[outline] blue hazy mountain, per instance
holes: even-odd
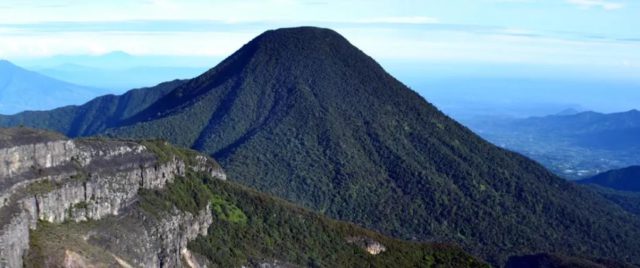
[[[578,114],[582,112],[574,108],[567,108],[557,113],[556,115],[561,116],[566,116]]]
[[[477,133],[496,144],[509,149],[523,153],[540,162],[555,172],[565,177],[573,179],[588,177],[607,170],[640,164],[640,113],[637,109],[624,112],[606,114],[588,111],[574,114],[557,114],[541,117],[534,117],[523,119],[486,118],[482,120],[468,121],[467,125]]]
[[[385,60],[381,62],[391,73],[427,99],[431,101],[447,114],[464,123],[479,117],[496,116],[522,118],[555,114],[562,110],[573,109],[580,111],[594,110],[608,113],[640,108],[638,101],[640,98],[639,81],[637,76],[631,77],[620,74],[589,75],[589,70],[571,71],[559,66],[518,64],[512,63],[483,63],[406,60]]]
[[[640,148],[640,111],[636,110],[631,110],[626,112],[606,114],[589,111],[571,115],[555,115],[543,117],[535,117],[527,119],[515,121],[508,125],[512,128],[511,131],[517,131],[524,133],[534,134],[541,137],[558,138],[565,138],[569,142],[578,146],[597,149],[616,150],[620,150],[632,148]]]
[[[42,73],[55,78],[80,84],[112,89],[114,92],[119,93],[129,89],[147,86],[154,85],[167,80],[189,78],[194,77],[204,72],[208,68],[200,67],[163,67],[141,66],[119,69],[111,69],[94,67],[68,63],[44,69],[38,70]]]
[[[617,204],[625,210],[636,215],[640,215],[640,166],[636,165],[619,169],[610,170],[596,175],[589,178],[577,181],[577,182],[590,188],[598,193],[605,198]]]
[[[579,181],[581,183],[590,184],[594,184],[605,187],[617,190],[626,191],[636,192],[640,192],[640,166],[633,166],[625,168],[607,171],[597,175],[590,178]]]
[[[44,58],[21,60],[21,64],[48,76],[58,79],[78,84],[110,89],[115,93],[121,93],[130,89],[155,85],[164,81],[194,77],[206,71],[209,67],[218,63],[220,59],[215,57],[199,56],[141,55],[133,55],[120,51],[116,51],[100,55],[60,55]]]
[[[74,104],[80,104],[99,96],[109,92],[103,89],[81,86],[51,78],[36,72],[30,71],[17,66],[6,60],[0,60],[0,114],[13,114],[21,111],[30,110],[44,110]]]
[[[39,70],[67,64],[72,64],[103,69],[125,69],[137,66],[160,66],[179,67],[208,66],[215,65],[220,59],[216,57],[201,56],[167,55],[134,55],[121,51],[113,51],[105,54],[93,55],[82,54],[74,55],[58,55],[41,58],[23,59],[17,62],[23,65]]]

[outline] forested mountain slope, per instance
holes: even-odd
[[[495,264],[505,263],[509,255],[554,252],[570,255],[585,255],[640,262],[640,220],[598,195],[555,176],[536,163],[518,154],[501,149],[485,141],[445,115],[424,99],[388,74],[373,60],[334,31],[309,27],[268,31],[254,39],[210,71],[177,87],[141,111],[95,132],[114,137],[141,138],[161,138],[213,155],[234,179],[244,184],[340,219],[350,221],[400,238],[427,241],[455,242]],[[26,126],[40,121],[33,119]]]

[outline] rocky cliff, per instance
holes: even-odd
[[[83,239],[88,243],[99,240],[101,248],[110,252],[112,257],[120,266],[171,267],[182,266],[181,257],[186,251],[186,244],[200,234],[205,234],[212,221],[209,209],[197,212],[185,212],[174,208],[151,217],[137,206],[138,192],[144,189],[160,190],[168,183],[188,172],[195,172],[222,179],[227,178],[215,161],[210,158],[187,151],[174,148],[162,142],[139,142],[93,139],[71,140],[56,134],[24,128],[0,129],[0,267],[22,267],[30,248],[30,235],[41,226],[47,226],[51,224],[76,225],[81,222],[91,222],[95,224],[84,229]],[[82,266],[96,260],[67,248],[63,258],[52,257],[42,261],[51,264],[62,261],[68,266],[74,264]]]

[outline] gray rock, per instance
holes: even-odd
[[[22,259],[29,247],[29,229],[36,228],[38,220],[56,223],[96,220],[120,215],[131,220],[144,221],[144,215],[128,208],[136,201],[138,191],[142,188],[151,189],[161,189],[178,175],[184,175],[187,169],[204,172],[221,179],[226,179],[226,175],[212,159],[199,155],[187,163],[177,156],[161,162],[157,156],[140,143],[124,141],[92,140],[71,140],[49,133],[26,129],[0,130],[0,267],[23,267]],[[200,234],[205,234],[212,221],[210,210],[204,210],[197,215],[176,210],[135,231],[146,235],[136,236],[139,241],[146,241],[140,248],[140,255],[127,253],[122,255],[144,267],[173,267],[180,266],[181,251],[185,249],[187,242]],[[29,138],[23,139],[14,135],[21,135]]]

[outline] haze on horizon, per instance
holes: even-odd
[[[159,61],[163,68],[174,62],[201,70],[211,67],[255,36],[268,29],[305,25],[332,28],[344,35],[355,45],[376,59],[394,75],[446,111],[455,114],[469,110],[473,113],[495,107],[505,110],[531,105],[535,111],[513,113],[527,115],[543,114],[566,108],[612,112],[638,108],[640,81],[640,21],[636,18],[640,11],[640,3],[628,0],[542,0],[414,1],[320,1],[316,0],[220,1],[188,0],[90,1],[68,0],[32,1],[6,0],[0,3],[0,56],[24,67],[37,68],[53,57],[63,55],[102,55],[120,51],[139,59],[141,65],[159,64],[145,59],[165,57],[172,60]]]

